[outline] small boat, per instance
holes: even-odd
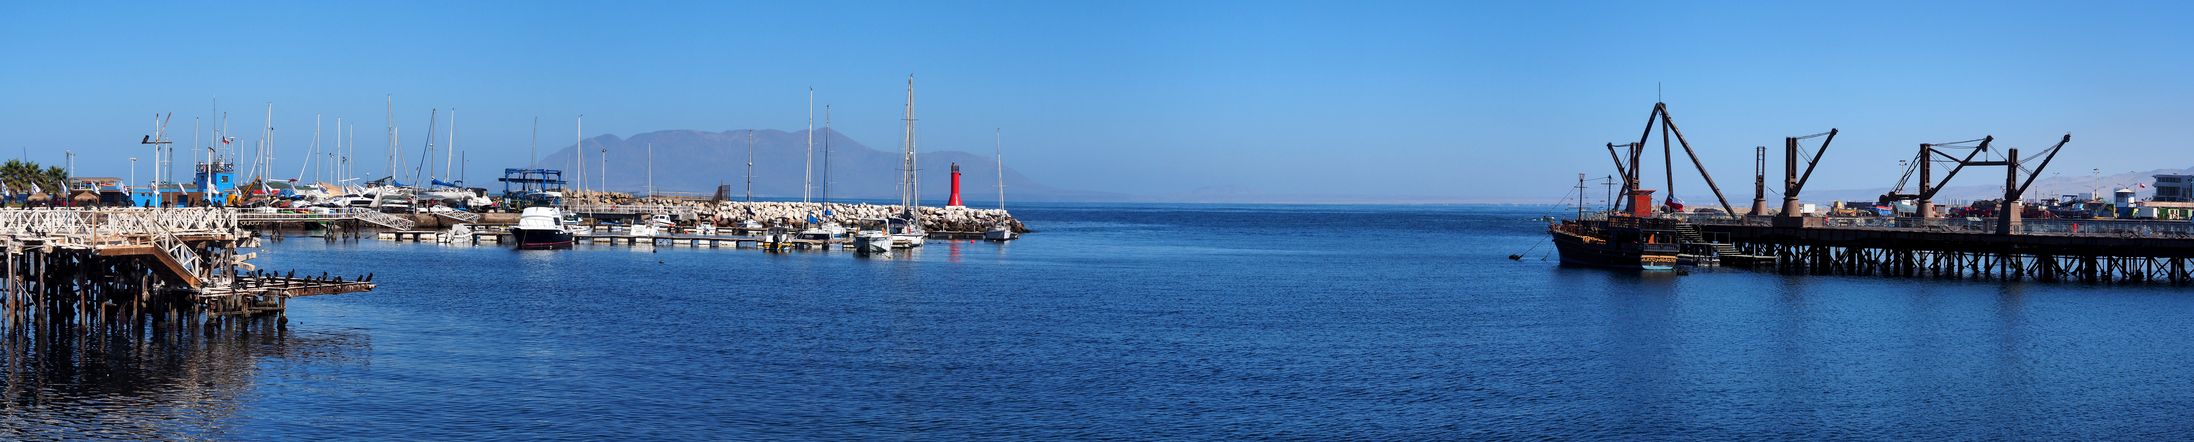
[[[865,255],[876,254],[887,254],[892,247],[893,239],[889,236],[880,231],[863,231],[853,236],[852,240],[856,253]]]
[[[468,224],[461,223],[451,226],[449,230],[436,238],[439,243],[446,243],[469,242],[476,231]]]
[[[552,207],[529,207],[522,211],[518,224],[510,230],[519,250],[554,249],[567,249],[572,247],[574,242],[574,233],[568,229],[559,210]]]
[[[718,229],[713,223],[707,222],[699,222],[692,230],[693,234],[708,236],[713,236],[718,234]]]
[[[998,206],[1000,211],[1004,213],[1004,179],[1002,161],[1002,129],[994,133],[994,163],[997,167]],[[999,220],[984,232],[983,236],[986,241],[1010,241],[1018,238],[1018,234],[1007,220]]]
[[[892,239],[892,248],[906,248],[919,247],[925,244],[927,234],[918,226],[917,221],[901,218],[894,218],[886,221],[886,232]]]
[[[845,238],[848,232],[846,228],[834,222],[826,222],[816,226],[803,230],[798,233],[799,239],[820,240],[828,240]]]
[[[590,226],[582,224],[579,217],[575,214],[569,213],[563,213],[560,219],[563,227],[568,231],[576,235],[592,235],[594,229]]]
[[[768,250],[778,250],[789,249],[795,236],[794,232],[785,227],[776,227],[770,229],[762,235],[760,241],[762,246]]]
[[[994,225],[983,233],[984,240],[989,241],[1010,241],[1018,238],[1018,234],[1010,226],[1002,222]]]

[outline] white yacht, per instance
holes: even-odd
[[[568,229],[560,210],[552,207],[532,207],[522,210],[518,225],[510,230],[518,249],[570,249],[574,242],[574,232]]]

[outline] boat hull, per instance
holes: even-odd
[[[557,230],[521,229],[512,229],[511,232],[517,249],[528,250],[568,249],[573,247],[574,239],[572,232]]]
[[[1567,265],[1657,271],[1673,270],[1678,256],[1672,251],[1664,253],[1602,242],[1594,242],[1591,238],[1558,231],[1553,233],[1553,239],[1562,264]]]
[[[856,251],[861,254],[881,254],[888,253],[892,245],[892,239],[887,236],[873,236],[863,235],[861,236],[855,236],[852,241]]]

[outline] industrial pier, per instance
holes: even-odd
[[[2025,193],[2072,138],[2069,133],[2038,154],[2022,158],[2017,148],[1991,152],[1992,136],[1958,142],[1920,144],[1903,178],[1878,204],[1891,207],[1889,216],[1811,216],[1799,204],[1801,193],[1838,131],[1785,138],[1781,210],[1769,210],[1766,198],[1767,148],[1755,150],[1755,197],[1750,211],[1735,212],[1675,125],[1664,103],[1656,103],[1639,141],[1605,145],[1621,176],[1620,208],[1603,214],[1586,214],[1580,205],[1579,221],[1622,215],[1681,219],[1676,237],[1692,253],[1715,255],[1724,263],[1770,267],[1787,274],[1884,276],[2056,282],[2194,284],[2194,222],[2081,219],[2023,219]],[[1656,125],[1660,125],[1670,189],[1674,187],[1674,142],[1679,143],[1722,207],[1683,213],[1681,204],[1672,201],[1656,214],[1651,190],[1641,188],[1643,154]],[[1951,179],[1967,169],[2002,168],[2003,199],[1976,206],[1994,210],[1987,216],[1944,217],[1932,201]],[[1907,215],[1894,209],[1898,203],[1918,208]],[[1917,174],[1917,190],[1906,194],[1904,187]],[[1939,164],[1950,168],[1939,180],[1934,173]]]

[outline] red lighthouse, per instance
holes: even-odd
[[[951,164],[951,191],[947,206],[962,206],[961,193],[961,173],[959,165],[956,162]]]

